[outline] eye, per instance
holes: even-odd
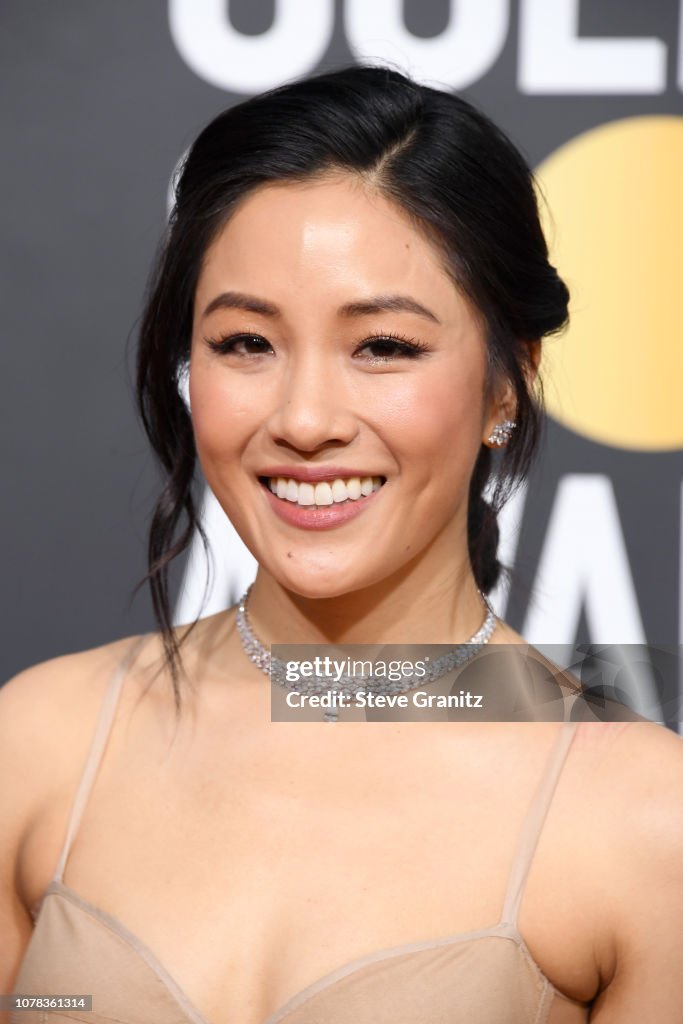
[[[395,359],[413,359],[418,358],[427,351],[427,347],[417,340],[389,333],[376,336],[366,340],[357,350],[357,352],[368,352],[370,356],[370,361],[375,363],[391,361]]]
[[[262,336],[252,333],[242,333],[214,339],[210,338],[205,339],[206,344],[214,351],[220,354],[234,353],[239,356],[250,356],[266,354],[268,349],[272,350],[270,345]]]

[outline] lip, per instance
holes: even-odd
[[[287,524],[303,529],[312,530],[321,530],[330,529],[344,524],[360,515],[365,511],[384,489],[384,485],[372,493],[357,500],[323,507],[315,510],[279,498],[271,492],[267,486],[260,484],[260,488],[274,513]]]
[[[384,474],[369,471],[331,465],[309,466],[287,466],[281,465],[268,468],[257,473],[258,477],[282,477],[288,479],[292,479],[303,482],[318,482],[327,480],[381,476],[385,480]]]

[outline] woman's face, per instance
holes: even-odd
[[[310,182],[262,187],[243,201],[207,252],[196,292],[191,353],[190,392],[196,448],[204,474],[219,503],[259,563],[286,588],[307,597],[333,597],[377,583],[415,563],[438,574],[467,564],[466,518],[468,485],[481,443],[501,416],[498,404],[485,398],[486,355],[482,325],[442,267],[438,252],[401,210],[349,175]]]

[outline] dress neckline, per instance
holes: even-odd
[[[318,993],[330,988],[335,982],[360,971],[364,965],[432,948],[455,946],[461,943],[489,937],[505,938],[514,941],[522,956],[537,974],[545,992],[551,991],[564,1000],[577,1002],[555,988],[535,961],[517,927],[517,917],[529,869],[564,762],[577,730],[577,723],[564,720],[551,744],[545,764],[522,822],[508,878],[504,903],[499,922],[490,927],[468,931],[445,937],[387,947],[348,961],[312,982],[269,1015],[263,1024],[281,1024],[291,1012]],[[45,897],[61,895],[68,903],[115,934],[143,959],[194,1024],[215,1024],[203,1015],[149,947],[118,918],[89,901],[62,880],[69,854],[105,750],[128,666],[148,637],[142,634],[131,644],[112,675],[104,697],[89,751],[74,797],[62,849],[55,872],[33,916],[37,929]]]
[[[348,960],[322,975],[291,996],[265,1019],[261,1024],[282,1024],[289,1015],[311,998],[347,977],[352,976],[367,965],[436,948],[453,946],[490,937],[497,937],[513,941],[541,981],[553,994],[563,1000],[584,1008],[588,1005],[567,996],[554,985],[539,966],[516,925],[501,920],[494,925],[465,931],[446,936],[388,946]],[[45,901],[51,895],[60,895],[73,906],[116,934],[145,961],[194,1024],[216,1024],[205,1016],[148,945],[116,916],[104,910],[81,895],[74,888],[55,877],[49,884],[38,905],[34,918],[34,934],[38,926]]]

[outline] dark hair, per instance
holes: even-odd
[[[497,513],[514,483],[526,474],[540,434],[540,412],[531,395],[526,373],[530,365],[529,342],[560,330],[567,322],[568,290],[551,264],[540,222],[532,173],[518,150],[499,128],[461,97],[418,84],[387,67],[357,66],[291,83],[238,104],[216,117],[201,133],[190,150],[178,178],[168,233],[154,270],[141,327],[137,367],[137,399],[144,427],[165,472],[165,482],[153,514],[148,541],[148,572],[136,589],[148,581],[179,711],[178,663],[182,661],[170,611],[168,575],[169,563],[187,548],[196,529],[208,549],[193,493],[196,456],[191,419],[177,388],[178,371],[189,356],[194,295],[204,253],[237,204],[251,190],[266,182],[299,180],[337,169],[368,176],[376,189],[407,211],[440,248],[450,274],[481,315],[487,337],[489,382],[502,376],[511,382],[516,395],[516,429],[496,468],[490,449],[483,444],[470,483],[468,525],[469,554],[476,582],[483,593],[491,590],[499,577]],[[495,486],[488,502],[482,495],[495,467]]]

